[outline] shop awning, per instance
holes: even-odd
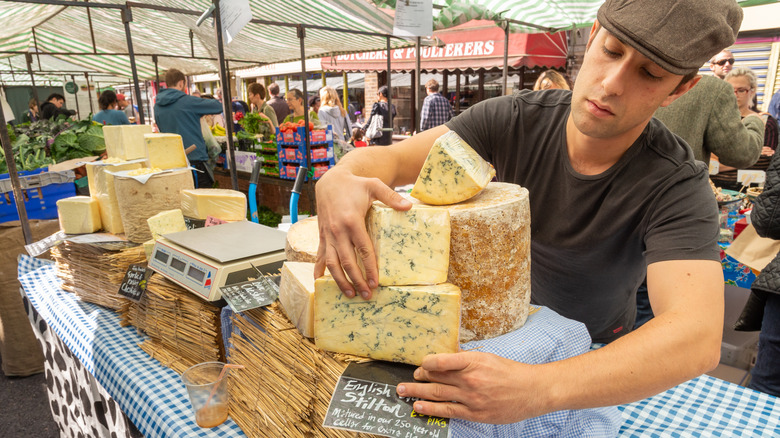
[[[421,47],[421,70],[427,71],[492,69],[503,67],[505,32],[491,21],[478,20],[448,29],[434,32],[434,37],[444,43],[443,47]],[[515,68],[523,66],[564,67],[567,55],[567,40],[564,31],[553,34],[509,34],[508,66]],[[375,51],[322,58],[322,69],[328,71],[385,71],[387,67],[387,51]],[[415,70],[416,52],[415,47],[391,50],[391,70],[396,71],[411,71]]]

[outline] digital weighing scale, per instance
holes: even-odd
[[[215,301],[221,298],[220,287],[245,281],[260,276],[259,272],[273,274],[277,273],[286,257],[284,251],[286,236],[285,232],[249,221],[241,221],[214,226],[183,231],[164,235],[156,242],[148,265],[151,269],[208,301]]]

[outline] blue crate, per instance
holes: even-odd
[[[279,163],[279,178],[283,179],[292,180],[296,180],[297,172],[299,168],[297,164],[285,164]],[[327,169],[331,168],[336,164],[332,159],[326,163],[328,164]],[[319,170],[315,170],[315,175],[313,180],[318,180],[323,174],[318,174]],[[309,179],[308,175],[305,180]],[[318,167],[318,169],[322,169],[322,167]]]
[[[280,130],[277,126],[276,133],[277,145],[294,146],[294,147],[301,146],[305,146],[304,135],[304,127],[301,126],[297,128],[296,132],[292,133],[292,139],[288,133],[288,139],[284,139],[285,135]],[[309,142],[311,146],[333,144],[333,137],[332,126],[328,125],[326,129],[322,130],[314,130],[313,136],[316,139]],[[324,131],[324,138],[322,134],[320,131]]]
[[[277,156],[280,162],[289,163],[305,163],[305,145],[293,146],[279,145]],[[315,163],[328,162],[334,159],[334,149],[331,143],[326,146],[315,146],[311,148],[311,163]]]
[[[28,219],[57,219],[58,215],[56,204],[58,200],[76,195],[75,175],[73,171],[55,172],[46,172],[46,168],[18,173]],[[0,223],[19,220],[12,187],[8,174],[2,174],[0,180]]]

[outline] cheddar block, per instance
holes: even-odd
[[[228,221],[233,221],[246,220],[247,208],[247,202],[246,195],[239,191],[224,189],[192,189],[182,191],[182,199],[181,208],[185,217],[200,219],[205,219],[209,216]]]
[[[412,196],[427,204],[438,205],[444,205],[453,204],[464,201],[476,195],[490,182],[495,175],[495,169],[478,155],[456,132],[450,131],[437,139],[431,149],[411,192]]]
[[[106,151],[109,158],[117,158],[123,160],[146,159],[146,147],[143,135],[152,133],[152,129],[150,125],[105,125],[103,130],[106,146]]]
[[[319,348],[327,351],[357,355],[376,359],[420,365],[424,355],[457,352],[459,348],[458,342],[460,321],[460,288],[448,283],[425,286],[385,286],[374,290],[371,299],[348,298],[341,292],[333,279],[327,275],[315,280],[314,321],[315,344]]]
[[[447,209],[422,206],[414,206],[410,211],[397,211],[379,202],[375,202],[367,214],[366,224],[377,258],[379,286],[446,283],[449,263],[450,237],[450,217]]]
[[[119,234],[124,232],[124,229],[121,218],[114,183],[114,175],[111,173],[125,170],[140,169],[145,164],[144,160],[127,161],[114,162],[115,159],[86,163],[86,168],[88,179],[88,184],[91,196],[99,202],[101,220],[103,229],[113,234]]]
[[[102,227],[98,203],[96,200],[88,196],[74,196],[67,198],[61,199],[56,202],[60,225],[63,232],[67,234],[78,234],[91,233],[101,229]]]
[[[279,291],[279,299],[282,309],[290,320],[298,329],[301,334],[308,338],[314,338],[314,293],[315,289],[314,280],[314,263],[288,261],[283,264],[281,271],[281,279]]]
[[[154,134],[145,134],[144,138],[146,149],[146,157],[149,162],[149,167],[164,169],[171,169],[187,167],[188,163],[184,149],[181,136],[177,134],[160,133]]]
[[[153,240],[157,240],[161,235],[182,231],[186,231],[187,227],[181,209],[173,209],[171,210],[166,210],[148,218],[147,222],[152,235]]]

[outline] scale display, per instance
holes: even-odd
[[[199,296],[209,301],[215,301],[221,298],[220,287],[245,281],[259,276],[258,270],[264,273],[275,273],[285,259],[284,248],[285,232],[250,222],[236,222],[205,228],[189,230],[165,235],[156,242],[149,264],[150,268]]]

